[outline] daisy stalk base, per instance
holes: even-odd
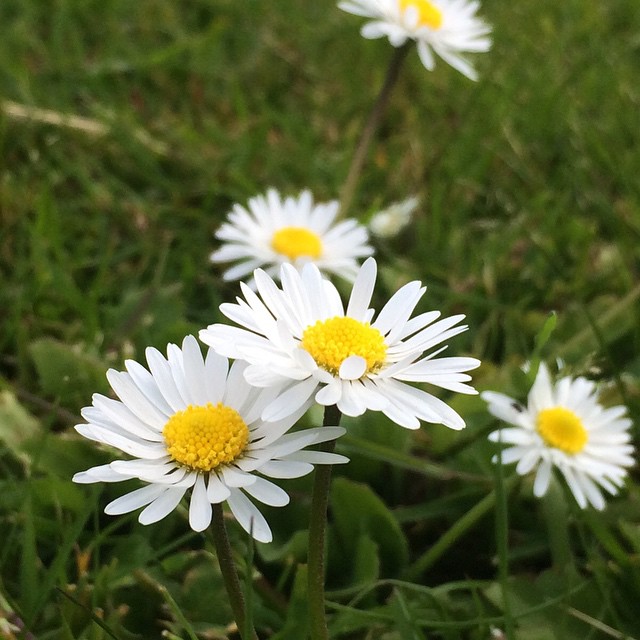
[[[395,50],[388,67],[384,82],[370,113],[353,156],[345,182],[343,186],[340,201],[339,217],[343,218],[348,213],[369,148],[374,135],[379,126],[393,89],[399,77],[399,73],[403,62],[412,44],[408,43]]]
[[[212,505],[213,512],[212,519],[212,536],[219,564],[231,606],[242,640],[257,640],[257,634],[253,628],[247,628],[246,619],[245,601],[232,553],[230,542],[228,537],[221,503]]]
[[[316,467],[315,471],[309,527],[308,550],[308,601],[311,636],[311,640],[328,640],[325,607],[325,593],[324,589],[325,575],[324,563],[325,557],[325,534],[332,465],[323,465]],[[323,426],[338,426],[341,418],[341,412],[333,405],[325,407]],[[335,440],[321,444],[322,451],[332,452],[335,447]]]

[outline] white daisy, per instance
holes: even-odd
[[[271,276],[278,276],[280,264],[289,263],[298,268],[309,262],[315,263],[321,271],[338,275],[353,281],[358,270],[358,259],[371,255],[374,251],[368,244],[367,230],[352,218],[333,224],[340,205],[337,201],[314,204],[312,194],[308,191],[301,192],[298,198],[288,197],[283,200],[277,190],[269,189],[266,194],[250,199],[246,208],[236,204],[228,215],[228,221],[221,226],[215,236],[225,243],[210,255],[212,262],[239,262],[222,274],[225,280],[242,279],[259,267],[264,268]]]
[[[606,506],[600,487],[614,496],[622,485],[627,474],[626,468],[634,464],[630,432],[631,420],[625,417],[626,408],[622,406],[604,408],[598,402],[596,384],[582,377],[564,377],[553,384],[546,366],[541,364],[528,398],[528,406],[524,407],[506,395],[489,391],[482,392],[482,397],[488,404],[489,411],[496,417],[515,426],[493,432],[489,437],[492,441],[513,445],[502,451],[502,463],[518,462],[516,470],[519,475],[526,475],[537,467],[534,483],[534,494],[540,498],[547,490],[554,465],[560,470],[580,507],[585,508],[589,504],[600,510]]]
[[[307,264],[301,273],[285,263],[281,271],[282,290],[262,269],[254,273],[258,295],[242,283],[245,300],[238,298],[238,304],[221,304],[221,312],[243,328],[215,324],[200,332],[201,339],[222,354],[249,361],[245,376],[250,384],[260,387],[288,383],[288,388],[267,407],[262,417],[269,420],[278,420],[305,404],[311,395],[321,405],[337,405],[341,412],[350,416],[362,415],[367,409],[381,411],[399,425],[413,429],[418,428],[421,420],[460,429],[466,425],[461,417],[439,398],[404,382],[425,382],[453,391],[471,394],[476,391],[464,383],[471,379],[464,372],[479,366],[478,359],[463,357],[435,358],[446,346],[424,355],[429,350],[468,328],[458,324],[465,316],[459,315],[436,321],[441,312],[431,311],[409,318],[426,289],[415,280],[397,291],[373,321],[374,311],[369,306],[376,278],[377,265],[370,257],[362,266],[355,281],[346,311],[335,286],[323,278],[315,265]]]
[[[409,38],[416,41],[419,56],[423,65],[430,71],[435,67],[434,52],[450,65],[472,80],[477,80],[477,75],[473,67],[462,54],[472,52],[486,52],[491,48],[490,27],[476,15],[480,4],[475,0],[346,0],[338,3],[338,7],[349,13],[373,19],[362,27],[361,32],[363,37],[372,39],[386,36],[394,47],[401,47]]]
[[[277,422],[266,423],[260,417],[265,406],[277,396],[278,388],[261,390],[248,385],[244,379],[245,363],[237,361],[229,368],[227,359],[210,350],[204,360],[195,337],[187,336],[181,348],[170,343],[167,358],[154,348],[147,348],[146,354],[149,370],[133,360],[126,361],[127,372],[109,371],[107,377],[119,401],[95,393],[92,406],[83,409],[82,414],[88,424],[76,425],[76,430],[85,437],[117,448],[135,458],[131,460],[119,460],[75,474],[73,481],[80,483],[115,482],[137,478],[148,484],[111,502],[104,510],[109,515],[124,514],[145,506],[138,519],[143,525],[157,522],[174,510],[188,489],[192,489],[189,510],[189,525],[196,531],[205,530],[213,517],[211,505],[226,501],[239,524],[259,542],[269,542],[272,537],[268,523],[248,496],[267,505],[282,506],[290,502],[287,492],[265,478],[296,478],[311,472],[313,465],[346,462],[348,458],[327,452],[303,451],[305,447],[337,438],[345,431],[337,427],[313,428],[286,434],[308,406],[303,405],[293,414]]]

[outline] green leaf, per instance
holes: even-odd
[[[378,547],[382,575],[397,575],[406,565],[408,558],[408,549],[407,542],[399,525],[389,510],[379,497],[368,486],[342,478],[336,478],[333,483],[331,494],[331,511],[334,523],[334,529],[341,555],[346,561],[358,557],[358,547],[366,538],[374,542]]]
[[[27,440],[40,434],[42,431],[40,423],[22,406],[14,395],[8,390],[0,391],[0,441],[4,443],[12,452],[24,462],[28,464],[29,460],[22,450],[22,444]]]
[[[299,565],[297,569],[293,587],[287,609],[287,615],[283,627],[275,634],[271,636],[271,640],[300,640],[307,637],[309,629],[308,621],[307,588],[307,569],[306,565]]]
[[[39,384],[44,394],[56,399],[63,405],[69,407],[80,407],[86,404],[94,392],[107,392],[108,386],[105,375],[106,367],[104,363],[98,359],[89,355],[76,346],[71,346],[49,338],[44,338],[32,342],[29,349],[35,365]]]

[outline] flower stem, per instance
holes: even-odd
[[[223,511],[221,504],[213,504],[212,536],[218,560],[233,614],[241,636],[242,640],[257,640],[257,634],[251,626],[246,624],[245,602],[234,560],[224,520]]]
[[[397,81],[402,64],[410,48],[410,44],[406,44],[399,48],[395,49],[394,54],[390,61],[383,84],[370,112],[368,119],[363,129],[352,159],[346,179],[341,191],[339,217],[344,217],[350,207],[372,139],[379,125],[389,100],[392,91]]]
[[[327,510],[332,469],[332,465],[318,465],[315,470],[310,519],[308,546],[308,600],[311,636],[311,640],[328,640],[328,635],[325,612],[324,579],[325,535]],[[335,405],[325,407],[323,426],[338,426],[342,415]],[[320,444],[321,451],[331,452],[335,447],[335,440]]]

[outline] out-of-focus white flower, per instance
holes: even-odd
[[[373,215],[369,223],[369,228],[373,234],[381,238],[390,238],[396,235],[405,227],[410,223],[411,219],[419,204],[419,198],[415,195],[404,200],[393,203],[386,208]]]
[[[359,266],[358,259],[372,255],[373,249],[368,244],[368,231],[354,219],[347,219],[333,224],[339,208],[339,202],[315,203],[310,191],[303,191],[297,198],[291,197],[282,198],[275,189],[269,189],[267,193],[250,199],[246,208],[237,203],[215,235],[224,244],[209,256],[213,262],[237,262],[223,273],[224,280],[237,280],[246,277],[259,267],[274,277],[278,277],[281,263],[289,263],[299,269],[307,263],[312,261],[324,274],[335,274],[353,282]]]
[[[480,5],[476,0],[345,0],[338,3],[338,7],[350,13],[373,19],[362,26],[361,33],[364,38],[375,38],[386,37],[394,47],[402,46],[407,40],[412,39],[416,41],[419,56],[424,66],[431,71],[435,66],[434,53],[470,79],[477,80],[476,71],[463,54],[474,52],[486,52],[491,48],[490,27],[476,15]]]
[[[534,483],[534,494],[539,497],[545,494],[548,488],[553,466],[560,470],[580,507],[585,508],[589,504],[600,510],[606,506],[601,488],[614,495],[623,484],[627,473],[626,468],[634,464],[630,432],[631,420],[625,416],[626,410],[624,406],[605,408],[598,403],[596,384],[582,377],[563,377],[553,384],[546,366],[541,363],[525,407],[504,394],[488,391],[481,394],[493,416],[515,426],[496,431],[489,435],[490,440],[511,445],[501,453],[502,463],[517,462],[516,472],[523,476],[537,468]]]

